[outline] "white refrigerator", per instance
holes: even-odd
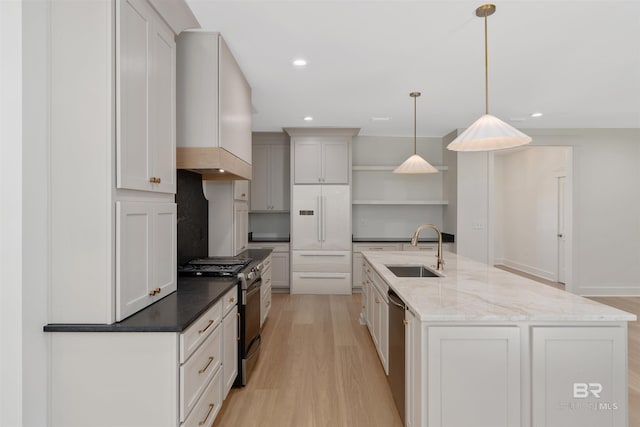
[[[291,214],[292,219],[291,236],[292,260],[291,293],[320,294],[351,294],[351,202],[350,187],[346,185],[294,185],[292,189]]]

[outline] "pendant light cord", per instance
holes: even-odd
[[[488,72],[488,41],[487,32],[488,34],[487,25],[487,12],[485,9],[484,16],[484,21],[485,43],[485,113],[489,115],[488,102]]]
[[[417,149],[416,136],[417,134],[416,129],[417,115],[416,111],[417,107],[417,96],[414,96],[414,154],[417,154]]]

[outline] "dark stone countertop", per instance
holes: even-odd
[[[120,322],[112,324],[49,324],[44,326],[44,332],[182,332],[219,300],[226,292],[237,286],[238,282],[236,278],[200,277],[178,277],[177,290],[169,295]],[[271,249],[251,249],[241,253],[238,257],[251,257],[257,262],[261,261],[271,253]]]

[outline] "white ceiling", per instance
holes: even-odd
[[[360,135],[413,135],[413,99],[408,96],[411,91],[423,92],[417,103],[419,136],[441,136],[457,128],[465,128],[484,113],[484,20],[475,16],[475,10],[483,1],[452,0],[442,1],[291,0],[287,1],[209,0],[187,0],[203,29],[221,32],[252,86],[253,131],[279,131],[282,127],[321,126],[361,127]],[[489,43],[489,112],[518,128],[640,128],[640,1],[544,1],[504,0],[497,3],[496,13],[488,19]],[[290,62],[300,56],[309,62],[305,69],[295,69]],[[371,117],[390,117],[389,121],[373,121]],[[543,117],[531,118],[530,113],[543,112]],[[308,115],[315,117],[313,122],[302,121]]]

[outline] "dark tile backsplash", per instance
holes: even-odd
[[[176,194],[177,212],[177,260],[179,265],[193,258],[208,256],[208,203],[203,194],[202,179],[201,175],[196,173],[183,170],[177,170],[177,190]]]

